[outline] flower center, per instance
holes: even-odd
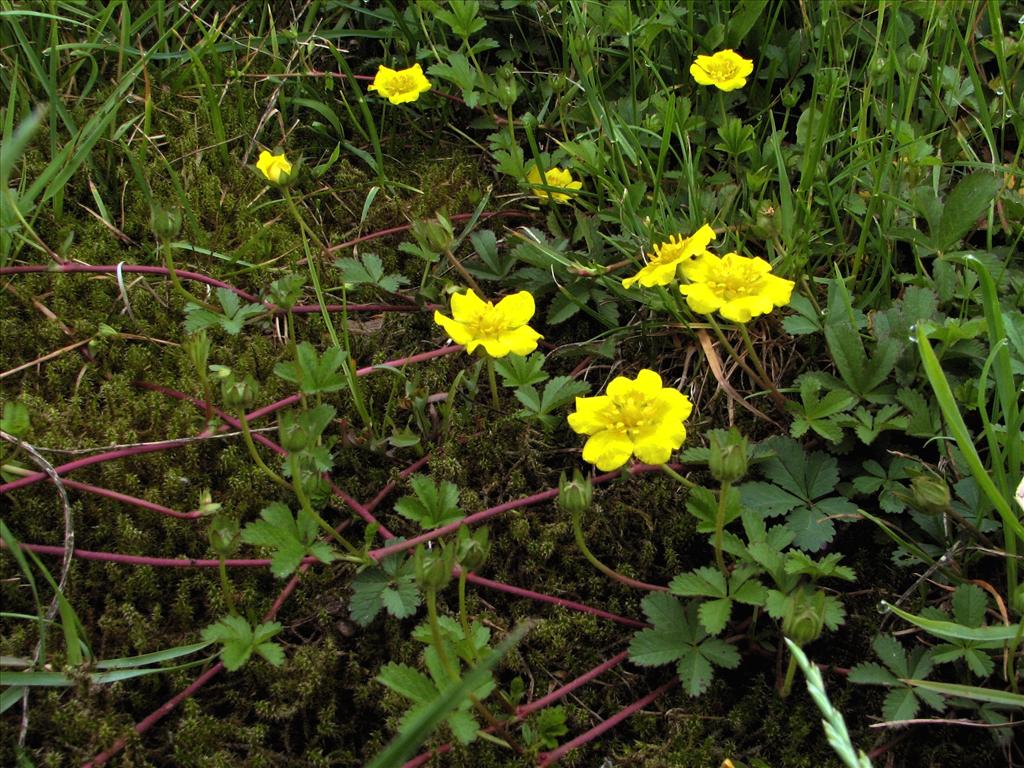
[[[735,63],[728,61],[718,61],[710,64],[707,71],[711,78],[718,81],[726,81],[734,78],[736,74],[737,70]]]
[[[716,295],[728,301],[757,294],[762,290],[763,276],[749,265],[724,265],[718,269],[708,274],[706,281],[708,288]]]
[[[611,429],[626,433],[632,439],[637,432],[655,424],[659,419],[657,403],[638,393],[631,393],[614,401],[615,411],[611,425]]]
[[[496,338],[508,330],[508,324],[502,316],[496,312],[488,312],[480,316],[467,324],[473,332],[476,338]]]
[[[415,85],[411,76],[407,74],[397,74],[391,79],[390,86],[390,91],[393,93],[405,93],[414,90]]]

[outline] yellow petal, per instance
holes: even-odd
[[[507,323],[509,327],[514,327],[524,325],[532,318],[535,312],[535,302],[533,296],[527,291],[522,291],[502,298],[497,304],[495,308],[502,320]]]
[[[633,444],[624,433],[611,430],[604,430],[591,436],[585,443],[582,456],[585,461],[595,465],[602,471],[610,471],[618,468],[625,464],[632,454]]]
[[[621,399],[627,396],[634,391],[635,385],[634,380],[624,376],[618,376],[609,383],[606,388],[606,392],[608,396],[615,400]]]
[[[699,314],[710,314],[719,308],[723,303],[722,299],[711,290],[706,283],[694,283],[680,286],[680,293],[686,297],[689,308]]]
[[[538,345],[537,341],[543,337],[530,327],[524,325],[507,332],[500,334],[498,341],[506,346],[508,350],[515,354],[523,356],[527,355],[534,351]]]
[[[693,405],[687,396],[673,388],[664,388],[658,394],[658,401],[663,404],[666,411],[671,417],[682,421],[689,417],[693,409]]]
[[[708,251],[704,251],[697,259],[684,263],[682,267],[682,272],[685,277],[692,282],[701,282],[707,280],[708,274],[721,268],[722,260]]]
[[[608,428],[610,419],[607,412],[612,405],[612,399],[607,396],[596,396],[594,397],[577,397],[575,402],[576,411],[568,416],[568,422],[571,429],[578,433],[590,435]]]
[[[638,373],[635,382],[635,389],[640,392],[649,397],[655,397],[662,389],[662,379],[659,374],[652,370],[648,369],[641,369]]]
[[[464,294],[455,293],[451,297],[452,316],[461,322],[468,322],[477,318],[482,314],[489,311],[491,307],[471,290],[467,290]]]
[[[443,328],[450,338],[457,344],[467,344],[472,340],[472,335],[466,327],[461,323],[453,319],[447,317],[435,310],[434,317],[434,321]],[[467,350],[472,353],[472,348]]]
[[[468,345],[466,350],[471,351],[478,346],[483,346],[488,355],[493,358],[500,358],[506,356],[511,350],[508,344],[500,337],[481,337],[474,340],[471,349]]]

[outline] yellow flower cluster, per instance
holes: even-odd
[[[467,352],[471,354],[480,346],[491,358],[500,358],[509,354],[526,355],[534,351],[541,336],[527,324],[535,313],[535,302],[530,292],[524,291],[502,298],[497,304],[482,299],[472,290],[468,290],[463,294],[453,294],[451,300],[451,319],[435,310],[434,321],[444,329],[455,343],[465,345]]]
[[[639,282],[642,287],[664,286],[674,282],[680,271],[689,283],[680,286],[679,290],[693,311],[702,314],[710,314],[717,311],[723,318],[744,324],[754,317],[771,312],[774,307],[788,305],[795,283],[772,274],[770,264],[761,258],[746,258],[731,252],[720,258],[706,250],[715,234],[707,223],[690,237],[672,236],[668,242],[653,246],[656,256],[634,275],[623,280],[623,287],[628,288]]]
[[[399,71],[380,65],[373,81],[367,90],[374,91],[394,104],[399,104],[416,101],[422,93],[428,91],[432,87],[430,81],[425,77],[419,62],[410,67]]]
[[[553,167],[546,170],[542,180],[538,165],[533,165],[527,175],[527,182],[531,184],[531,189],[534,195],[544,203],[556,202],[561,203],[568,202],[573,194],[582,187],[582,181],[573,179],[570,171],[557,167]]]
[[[727,92],[742,88],[746,83],[746,78],[753,73],[753,61],[744,58],[731,49],[726,49],[709,56],[700,54],[690,68],[690,73],[698,84],[706,86],[715,86],[721,90]]]
[[[293,167],[291,163],[284,154],[273,154],[268,151],[262,150],[255,165],[266,180],[275,185],[283,184],[290,180]]]
[[[633,456],[646,463],[661,464],[667,462],[672,452],[681,446],[687,436],[683,421],[690,415],[693,407],[689,399],[676,389],[663,386],[661,377],[652,370],[642,369],[634,380],[620,375],[608,384],[605,396],[576,397],[576,411],[568,417],[569,425],[575,432],[589,436],[583,448],[583,459],[605,472],[621,467]]]

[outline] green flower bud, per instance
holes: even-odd
[[[247,374],[244,380],[238,381],[229,378],[222,381],[222,396],[225,407],[232,411],[247,410],[252,406],[258,396],[259,384],[252,376]]]
[[[565,473],[561,474],[559,485],[559,493],[557,499],[557,503],[560,509],[571,514],[581,513],[589,509],[592,503],[593,491],[593,486],[589,477],[584,477],[578,469],[574,469],[572,481],[567,481]]]
[[[239,522],[233,518],[218,513],[211,519],[208,534],[211,547],[218,556],[226,558],[234,554],[237,549],[240,539]]]
[[[421,590],[426,591],[431,590],[438,591],[444,588],[452,580],[452,574],[455,564],[455,551],[453,547],[442,545],[427,550],[422,544],[417,546],[414,554],[415,576],[417,584]]]
[[[519,97],[519,88],[511,65],[504,65],[496,72],[494,77],[495,89],[495,95],[501,108],[507,110],[511,108]]]
[[[165,207],[154,203],[151,209],[150,223],[152,231],[158,240],[165,243],[177,237],[180,231],[182,220],[180,209],[176,207]]]
[[[781,95],[781,100],[784,107],[791,109],[797,105],[804,90],[804,85],[802,80],[795,80],[792,84],[783,88]]]
[[[304,451],[309,445],[312,437],[307,429],[292,415],[284,413],[279,421],[279,440],[283,448],[290,453],[298,453]]]
[[[880,55],[876,55],[871,61],[869,65],[869,74],[874,79],[881,79],[889,73],[889,60],[884,56]]]
[[[443,215],[438,215],[435,220],[418,221],[413,224],[412,233],[418,244],[425,249],[440,254],[448,250],[454,242],[455,238],[453,229],[449,221]]]
[[[209,489],[204,489],[200,494],[197,510],[203,515],[211,515],[215,514],[221,510],[222,506],[221,504],[213,502],[211,493]]]
[[[487,560],[489,553],[489,531],[486,525],[471,532],[468,526],[462,526],[458,529],[456,543],[456,561],[464,569],[471,572],[479,570]]]
[[[788,598],[788,606],[782,622],[783,633],[798,645],[802,646],[815,640],[821,635],[824,627],[826,596],[822,590],[812,590],[806,586],[790,594]]]
[[[949,488],[944,479],[935,475],[918,475],[911,480],[912,502],[913,506],[921,511],[933,513],[941,513],[946,511],[950,508],[951,496]]]
[[[227,366],[216,364],[211,364],[208,368],[214,379],[219,380],[228,379],[234,375],[231,368]]]
[[[734,427],[729,430],[712,430],[708,432],[710,445],[709,468],[713,476],[721,483],[732,483],[742,478],[747,472],[748,460],[748,444],[746,438]]]
[[[914,75],[920,75],[925,70],[927,63],[925,56],[915,50],[908,55],[904,61],[904,67],[907,72]]]

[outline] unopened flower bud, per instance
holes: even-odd
[[[710,430],[709,435],[710,448],[709,463],[709,468],[713,476],[721,483],[732,483],[742,478],[747,472],[748,460],[748,446],[746,438],[734,427],[729,430]]]
[[[812,590],[808,585],[790,594],[788,609],[783,617],[782,626],[784,634],[800,647],[819,638],[824,628],[826,601],[826,594],[821,590]]]
[[[435,220],[417,221],[412,228],[412,234],[422,248],[440,254],[448,250],[453,243],[455,238],[453,229],[450,223],[444,216],[439,215]]]
[[[926,57],[917,51],[913,51],[908,55],[904,61],[904,67],[907,72],[914,75],[920,75],[925,69],[927,62]]]
[[[298,453],[306,449],[310,443],[311,437],[308,431],[295,417],[283,413],[279,423],[279,439],[282,447],[290,453]]]
[[[593,491],[593,485],[588,477],[584,477],[578,469],[574,469],[572,481],[567,481],[565,473],[562,473],[559,484],[559,491],[557,502],[560,509],[571,514],[581,513],[589,509],[592,503]]]
[[[234,518],[219,514],[211,518],[208,534],[211,547],[218,556],[226,558],[235,553],[240,540],[239,523]]]
[[[198,507],[197,508],[200,513],[204,515],[213,515],[220,511],[223,506],[219,503],[213,502],[211,493],[209,489],[204,489],[200,494]]]
[[[951,500],[950,490],[945,480],[935,475],[918,475],[911,480],[912,500],[913,505],[922,511],[934,513],[941,513],[949,509]]]
[[[232,377],[233,373],[231,368],[227,366],[216,364],[211,364],[208,368],[214,379],[219,380],[223,380]]]
[[[247,374],[244,380],[240,381],[225,379],[222,383],[222,396],[225,407],[232,411],[247,410],[252,406],[258,396],[259,384],[251,375]]]
[[[802,80],[796,80],[790,85],[783,88],[781,94],[781,100],[784,107],[791,109],[797,105],[804,89]]]
[[[182,220],[180,209],[176,207],[165,207],[154,203],[151,209],[150,223],[152,231],[158,240],[165,243],[177,237],[180,231]]]
[[[467,526],[463,526],[458,529],[456,544],[456,562],[464,569],[471,572],[479,570],[487,560],[489,553],[489,531],[486,525],[471,532]]]
[[[444,588],[452,578],[452,573],[455,563],[455,551],[453,547],[441,545],[427,550],[422,544],[417,546],[414,554],[415,576],[417,584],[422,591],[438,591]]]

